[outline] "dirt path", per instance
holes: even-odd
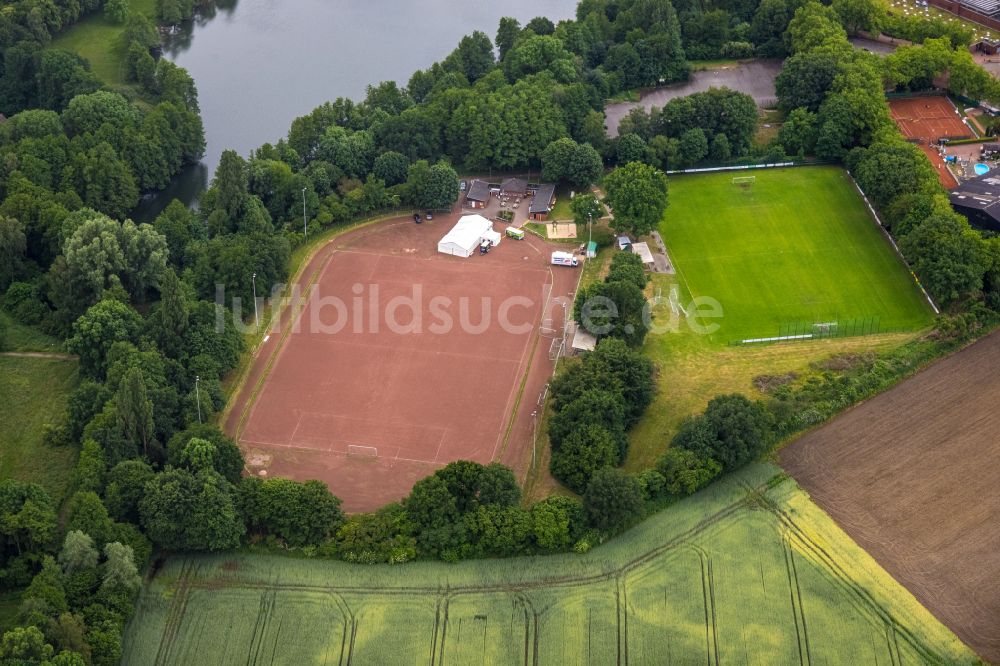
[[[0,352],[0,356],[23,358],[37,358],[70,361],[74,361],[78,360],[78,357],[74,355],[48,352]]]
[[[985,659],[1000,663],[1000,490],[996,480],[996,462],[1000,453],[1000,335],[999,331],[927,369],[893,389],[853,409],[831,423],[799,439],[780,452],[780,463],[824,510],[939,619]]]

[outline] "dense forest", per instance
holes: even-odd
[[[334,495],[323,483],[242,477],[241,450],[210,422],[226,402],[221,379],[238,365],[246,343],[228,309],[216,307],[217,290],[250,302],[253,286],[285,282],[292,250],[308,235],[384,210],[449,208],[458,195],[458,171],[542,169],[546,177],[583,188],[602,178],[622,230],[648,232],[667,203],[667,181],[661,170],[694,165],[811,158],[843,162],[879,208],[924,285],[951,312],[944,337],[956,341],[991,319],[1000,301],[1000,245],[954,214],[924,154],[900,138],[883,99],[886,86],[920,91],[947,70],[952,92],[998,100],[997,83],[973,63],[964,49],[970,35],[940,20],[894,18],[875,0],[691,2],[659,0],[583,0],[573,21],[502,19],[495,37],[474,31],[443,61],[413,74],[404,87],[390,81],[371,86],[364,100],[336,99],[293,121],[286,138],[244,157],[227,150],[196,212],[174,201],[150,226],[127,220],[141,192],[162,189],[183,165],[197,161],[205,147],[194,84],[184,71],[152,54],[158,38],[155,26],[108,3],[20,0],[0,11],[0,111],[9,117],[0,126],[0,281],[4,310],[16,320],[58,335],[80,360],[81,383],[72,394],[66,420],[49,427],[47,444],[80,450],[71,495],[53,498],[35,484],[0,481],[0,590],[22,590],[18,626],[0,639],[3,663],[114,664],[143,573],[156,552],[272,548],[363,563],[587,550],[655,509],[760,455],[782,436],[811,424],[799,418],[803,412],[830,413],[884,386],[907,367],[886,362],[799,392],[788,390],[767,404],[722,395],[682,428],[656,467],[632,476],[618,469],[628,449],[627,433],[653,399],[653,367],[637,350],[645,330],[619,325],[603,336],[595,352],[560,375],[552,386],[552,474],[583,499],[555,496],[525,507],[512,471],[497,464],[453,463],[417,483],[408,497],[371,514],[344,516]],[[785,122],[772,144],[755,142],[759,111],[751,97],[731,90],[709,90],[628,116],[615,140],[604,131],[604,100],[634,88],[684,80],[690,75],[689,58],[789,57],[776,85]],[[77,55],[48,48],[51,37],[89,12],[111,12],[125,23],[131,92],[107,90]],[[646,277],[632,255],[618,254],[606,278],[586,291],[615,300],[627,324],[641,306]],[[849,45],[848,31],[881,30],[920,42],[882,60]],[[190,12],[189,4],[160,2],[160,17],[170,22]]]

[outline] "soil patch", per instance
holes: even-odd
[[[780,463],[812,497],[864,548],[937,617],[986,660],[1000,662],[1000,488],[996,482],[995,463],[1000,453],[1000,411],[996,407],[1000,394],[1000,333],[994,333],[794,442],[780,452]]]
[[[409,218],[392,220],[341,236],[321,251],[305,271],[299,287],[305,299],[267,340],[227,421],[227,431],[237,436],[253,474],[325,481],[349,511],[368,511],[406,495],[414,482],[453,460],[501,461],[520,471],[530,456],[531,411],[553,368],[540,322],[561,331],[563,308],[553,299],[572,296],[579,270],[552,270],[548,264],[550,246],[539,239],[505,240],[488,254],[463,259],[437,253],[436,243],[455,222],[456,215],[443,215],[418,227]]]

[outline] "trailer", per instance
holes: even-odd
[[[525,237],[525,233],[523,229],[515,227],[509,227],[505,230],[505,234],[509,237],[518,240],[523,240]]]
[[[579,263],[578,258],[571,253],[560,251],[554,251],[551,255],[551,264],[554,265],[577,267]]]

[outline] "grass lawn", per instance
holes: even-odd
[[[724,312],[722,318],[701,320],[705,325],[716,323],[719,329],[707,337],[720,345],[745,338],[777,336],[786,324],[840,322],[863,318],[877,318],[880,331],[913,331],[930,325],[933,314],[905,267],[878,230],[845,172],[835,167],[755,170],[756,183],[745,188],[732,184],[732,172],[672,177],[670,184],[670,204],[660,228],[685,290],[695,297],[716,300]]]
[[[548,221],[572,221],[574,218],[570,204],[571,200],[570,193],[570,188],[561,185],[556,191],[555,197],[556,202],[549,214]]]
[[[630,448],[624,467],[629,472],[639,472],[654,465],[685,418],[703,411],[709,400],[720,394],[741,393],[752,399],[764,397],[752,381],[758,376],[810,372],[810,364],[836,354],[887,351],[913,339],[915,333],[893,333],[862,337],[851,337],[748,346],[717,345],[708,336],[696,334],[681,320],[677,320],[676,329],[648,335],[641,351],[656,364],[657,393],[642,419],[630,432]],[[672,289],[676,289],[682,304],[690,299],[676,276],[654,275],[649,292],[659,289],[665,302]],[[671,317],[670,308],[665,303],[654,310],[654,325],[667,327]]]
[[[776,110],[763,110],[760,115],[757,128],[754,137],[754,143],[760,146],[767,146],[778,136],[783,120],[781,111]]]
[[[65,418],[66,399],[78,382],[77,362],[51,359],[8,357],[0,356],[0,423],[0,478],[10,478],[37,483],[44,487],[58,504],[69,486],[78,451],[72,447],[48,449],[42,442],[43,426],[47,423],[56,423]]]
[[[26,326],[11,318],[7,313],[0,311],[0,320],[5,326],[5,338],[4,347],[1,351],[64,353],[62,341],[58,339],[45,334],[35,327]]]
[[[90,62],[92,71],[104,82],[111,86],[126,86],[124,65],[125,47],[121,38],[125,27],[106,19],[102,11],[96,11],[54,38],[50,47],[74,52]],[[141,13],[155,19],[155,0],[129,0],[130,12]]]
[[[825,664],[976,663],[976,657],[825,515],[788,477],[769,464],[753,465],[655,515],[623,535],[583,555],[484,560],[458,563],[420,562],[401,565],[362,565],[246,553],[171,558],[143,589],[124,641],[122,664],[191,664],[259,663],[394,663],[402,661],[462,664],[609,664],[618,663]]]

